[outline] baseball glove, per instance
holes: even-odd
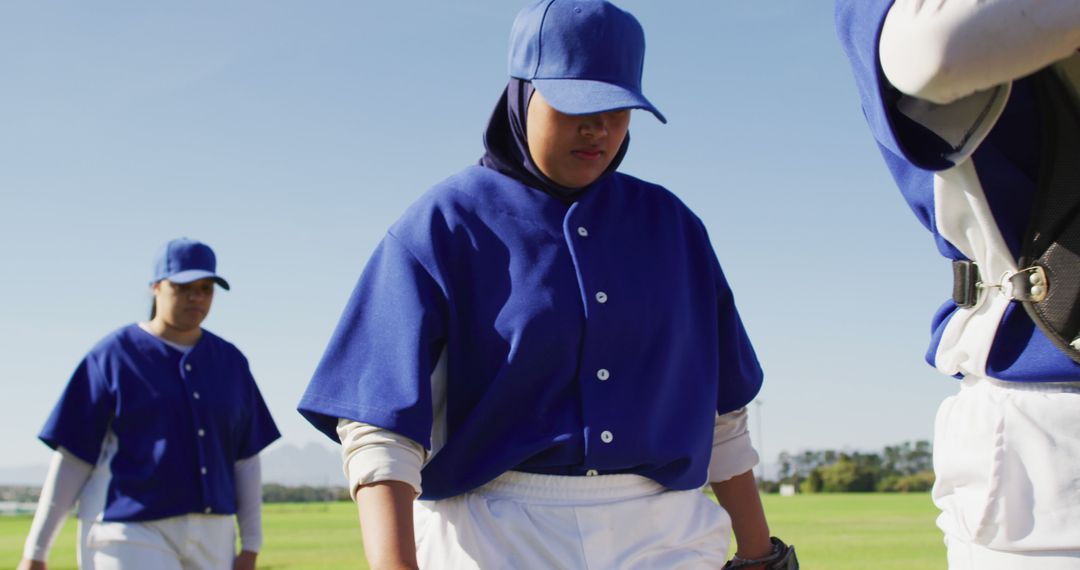
[[[796,555],[794,546],[786,544],[778,538],[772,537],[773,550],[771,554],[765,557],[756,559],[742,559],[737,556],[723,566],[723,570],[737,570],[764,565],[765,570],[799,570],[799,564]]]

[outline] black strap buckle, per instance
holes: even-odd
[[[961,308],[970,308],[976,306],[978,299],[979,274],[977,264],[969,260],[954,260],[952,264],[953,274],[953,290],[952,297],[957,306]]]
[[[952,264],[953,272],[953,300],[959,308],[970,308],[978,305],[978,296],[980,289],[997,289],[1000,293],[1013,300],[1024,302],[1040,303],[1047,297],[1049,289],[1047,273],[1043,267],[1035,265],[1012,272],[1007,272],[1002,275],[999,283],[984,283],[980,278],[978,264],[969,260],[954,260]]]

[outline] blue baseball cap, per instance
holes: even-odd
[[[210,247],[198,241],[186,238],[180,238],[169,241],[160,251],[155,262],[152,284],[166,279],[173,283],[184,284],[207,278],[213,279],[216,283],[226,290],[230,288],[226,280],[216,274],[216,256]]]
[[[518,14],[512,28],[510,42],[509,69],[511,77],[530,81],[553,108],[565,114],[576,115],[592,114],[622,109],[643,109],[649,111],[664,124],[667,120],[642,93],[641,83],[644,59],[645,43],[643,28],[633,16],[604,0],[538,0],[531,3]]]

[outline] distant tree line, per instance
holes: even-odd
[[[0,485],[0,501],[25,502],[36,502],[40,494],[40,486],[12,485]]]
[[[286,486],[267,482],[262,488],[263,502],[268,503],[293,502],[315,502],[352,501],[345,487]]]
[[[832,450],[804,451],[798,454],[781,453],[778,458],[778,481],[765,481],[762,486],[763,490],[775,492],[781,484],[794,484],[801,493],[854,492],[924,492],[930,490],[934,481],[932,466],[932,447],[929,441],[921,440],[885,447],[881,453],[843,452]]]

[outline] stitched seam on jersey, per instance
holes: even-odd
[[[1001,91],[1003,87],[998,85],[994,90],[994,94],[989,99],[981,111],[977,116],[971,127],[966,131],[964,136],[957,147],[954,148],[954,152],[959,152],[967,147],[967,146],[976,133],[980,130],[982,126],[991,112],[992,108],[996,106]]]
[[[455,185],[449,188],[452,192],[465,198],[471,202],[471,206],[478,210],[484,210],[500,214],[536,228],[544,231],[544,233],[556,238],[563,238],[561,219],[559,225],[556,229],[547,224],[538,223],[535,219],[520,216],[515,212],[477,200],[476,196],[466,192],[461,186]],[[520,185],[530,192],[541,192],[541,191],[514,180],[515,183]],[[569,210],[569,206],[565,209]]]
[[[338,413],[352,413],[356,412],[369,413],[391,417],[398,420],[402,414],[387,409],[371,407],[372,406],[356,405],[353,407],[346,407],[340,404],[340,400],[316,396],[312,396],[309,401],[319,404],[324,405],[333,413],[323,415],[336,415],[340,419],[347,419],[353,421],[358,421],[386,429],[384,426],[379,426],[366,421],[341,415]]]

